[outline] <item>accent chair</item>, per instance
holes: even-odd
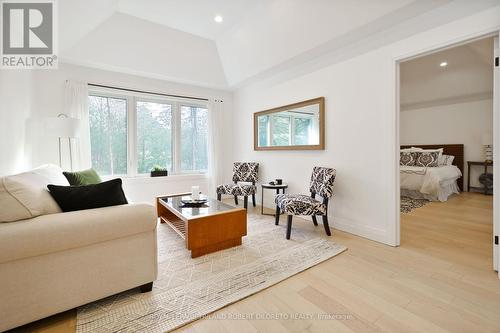
[[[255,196],[257,188],[255,184],[258,179],[258,173],[259,163],[251,162],[235,162],[233,166],[233,175],[232,179],[234,183],[232,184],[225,184],[217,186],[217,198],[220,202],[222,194],[230,195],[234,196],[235,205],[238,205],[238,196],[243,196],[244,200],[244,208],[247,208],[248,204],[248,196],[252,195],[252,201],[254,208],[256,205],[256,201]]]
[[[316,216],[322,216],[324,228],[327,235],[330,237],[331,233],[328,222],[328,204],[329,200],[333,195],[333,185],[336,174],[336,170],[331,168],[319,167],[314,167],[311,177],[310,186],[310,196],[301,194],[278,194],[275,199],[276,207],[275,224],[279,225],[280,212],[288,214],[287,219],[287,224],[286,239],[290,239],[291,234],[292,220],[294,215],[311,216],[315,226],[318,226]],[[322,196],[322,202],[315,199],[316,195]]]

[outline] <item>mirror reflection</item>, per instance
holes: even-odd
[[[297,103],[292,105],[256,113],[254,119],[255,122],[256,150],[263,150],[275,148],[284,149],[323,149],[322,145],[323,111],[324,102],[323,98]]]

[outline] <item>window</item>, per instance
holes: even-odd
[[[258,138],[259,142],[259,146],[269,146],[269,115],[264,115],[266,116],[262,116],[258,117],[258,125],[259,129],[258,130],[259,136]]]
[[[166,104],[153,102],[137,101],[136,107],[137,117],[137,173],[140,174],[148,173],[155,165],[165,167],[172,172],[172,104]]]
[[[273,125],[272,130],[273,128],[272,135],[272,141],[274,146],[286,146],[290,145],[291,137],[291,116],[273,115],[272,118]]]
[[[158,166],[166,168],[170,174],[189,173],[203,173],[208,171],[208,111],[206,105],[142,95],[122,95],[107,91],[97,91],[89,93],[89,108],[91,140],[92,167],[103,175],[126,175],[133,176],[149,173],[153,167]]]
[[[102,96],[89,96],[89,116],[91,139],[91,147],[92,167],[99,173],[103,175],[122,175],[127,174],[127,100]]]
[[[319,144],[319,119],[313,114],[305,113],[301,114],[292,112],[280,112],[280,113],[261,116],[258,117],[258,143],[260,147],[272,146],[307,145]]]
[[[207,145],[208,129],[208,109],[194,106],[183,106],[181,108],[181,170],[185,172],[200,171],[207,171],[208,167]]]
[[[294,117],[294,145],[307,145],[314,144],[310,142],[313,136],[311,132],[313,125],[312,118],[308,117]]]

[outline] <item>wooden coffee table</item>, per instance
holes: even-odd
[[[166,223],[176,231],[185,241],[187,249],[191,251],[192,258],[243,244],[241,238],[247,234],[247,214],[246,209],[233,207],[214,199],[209,198],[207,203],[200,207],[195,208],[193,207],[186,208],[182,206],[181,200],[183,196],[188,196],[192,193],[180,193],[182,194],[169,195],[157,197],[157,212],[160,219],[161,223]]]

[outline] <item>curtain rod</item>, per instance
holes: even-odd
[[[194,97],[190,96],[176,95],[160,93],[155,92],[145,91],[133,89],[117,87],[110,86],[99,84],[92,83],[88,83],[89,86],[104,88],[114,89],[119,90],[133,92],[138,93],[142,93],[156,95],[169,97],[182,98],[190,99],[195,100],[208,101],[210,100],[206,98]]]

